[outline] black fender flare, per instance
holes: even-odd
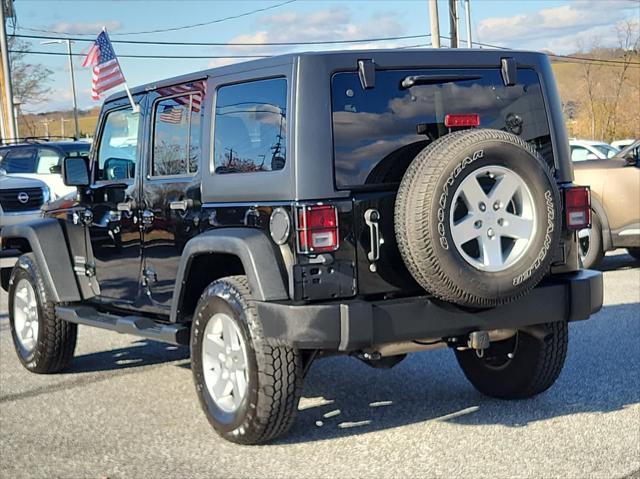
[[[212,253],[221,253],[237,256],[242,264],[250,287],[252,298],[258,301],[277,301],[289,299],[285,281],[285,270],[276,253],[275,247],[266,234],[257,229],[229,227],[207,231],[189,240],[186,244],[180,259],[174,290],[170,321],[175,323],[178,319],[179,313],[183,298],[183,291],[192,261],[197,255]]]
[[[605,252],[613,248],[613,244],[611,232],[606,212],[599,199],[592,195],[591,200],[591,207],[595,212],[597,214],[601,224],[602,231],[603,251]]]
[[[68,247],[62,227],[56,219],[50,218],[44,218],[13,225],[9,225],[2,228],[2,238],[21,238],[28,242],[35,257],[45,283],[48,288],[53,302],[72,302],[81,300],[80,294],[69,254]]]

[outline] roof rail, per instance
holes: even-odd
[[[2,139],[0,142],[1,145],[13,145],[21,143],[45,143],[54,140],[65,139],[75,141],[79,140],[74,136],[62,136],[50,135],[48,136],[31,136],[19,138],[10,138]]]

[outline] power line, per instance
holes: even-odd
[[[313,45],[336,44],[344,44],[363,43],[425,38],[430,36],[430,34],[422,34],[420,35],[415,35],[384,37],[357,39],[333,40],[315,41],[287,42],[266,42],[262,43],[254,42],[180,42],[158,41],[122,40],[112,40],[111,43],[118,44],[152,45],[175,46],[252,46],[256,47],[265,46],[296,46]],[[59,40],[59,37],[42,35],[25,35],[17,34],[12,36],[19,38],[46,40]],[[64,39],[81,42],[93,42],[93,39],[64,37]]]
[[[123,35],[134,35],[169,32],[199,27],[219,23],[226,21],[240,18],[273,9],[296,2],[298,0],[289,0],[273,5],[226,17],[204,22],[181,26],[162,29],[157,29],[145,31],[123,32],[118,32],[110,33],[110,36]],[[79,33],[72,33],[49,30],[45,29],[31,28],[18,26],[17,28],[21,30],[48,33],[68,35],[89,35],[91,34]]]
[[[266,58],[272,55],[147,55],[125,54],[119,54],[117,58],[159,59],[210,59],[243,58]],[[43,51],[17,50],[9,50],[10,53],[45,55],[64,56],[68,56],[68,53]],[[80,53],[73,53],[72,56],[81,57],[86,57],[86,54]]]
[[[599,58],[586,57],[567,55],[560,55],[549,53],[547,55],[554,58],[574,60],[585,63],[598,63],[598,62],[622,65],[631,65],[640,66],[640,62],[628,62],[621,60],[597,59]],[[507,47],[499,46],[497,45],[473,41],[472,44],[474,45],[483,46],[496,49],[508,51],[512,51],[514,49]],[[449,36],[441,35],[441,37],[450,40]]]

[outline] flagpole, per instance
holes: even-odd
[[[134,102],[134,100],[130,90],[126,81],[124,81],[123,84],[127,95],[131,105],[133,113],[139,113],[140,111],[140,106]],[[108,34],[106,30],[106,26],[102,26],[104,27],[102,29],[108,39]],[[118,64],[121,72],[124,72],[119,64],[119,59],[117,59]],[[110,39],[109,39],[109,44],[110,42],[111,44]]]
[[[130,90],[126,82],[123,83],[123,84],[129,100],[131,104],[133,112],[134,113],[139,113],[140,111],[140,106],[134,102],[134,100]]]

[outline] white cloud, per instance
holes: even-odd
[[[354,19],[350,10],[344,7],[335,7],[308,13],[289,11],[263,17],[256,25],[256,31],[234,37],[230,42],[243,43],[302,42],[330,40],[349,40],[373,37],[399,36],[405,33],[405,28],[395,11],[377,12],[366,19]],[[230,51],[261,54],[271,54],[294,50],[291,46],[267,46],[263,47],[249,46],[229,47]],[[399,42],[376,42],[369,44],[331,44],[321,45],[322,48],[385,48],[397,46]],[[311,46],[303,46],[296,49],[309,49]]]
[[[637,5],[625,0],[575,0],[568,4],[557,7],[545,8],[535,12],[516,15],[509,17],[493,17],[484,19],[478,23],[477,30],[479,41],[487,43],[516,48],[548,49],[563,53],[575,51],[578,41],[599,37],[603,46],[614,46],[616,38],[614,28],[617,23],[629,17],[638,17]]]
[[[86,23],[80,22],[76,23],[60,22],[49,26],[45,29],[57,32],[71,34],[98,34],[104,26],[109,31],[115,31],[121,27],[121,21],[113,21]]]

